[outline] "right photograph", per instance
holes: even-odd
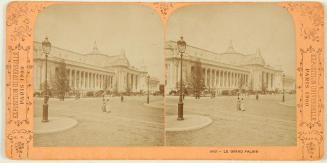
[[[165,124],[166,146],[296,146],[296,115],[295,44],[295,29],[292,17],[285,8],[268,3],[262,4],[197,5],[181,7],[171,14],[168,21],[165,49],[165,66],[166,70],[165,93],[165,107],[166,115]]]

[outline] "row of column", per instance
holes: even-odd
[[[131,92],[136,92],[140,90],[141,85],[140,78],[141,78],[140,75],[134,73],[130,73],[127,71],[122,70],[118,71],[116,75],[117,75],[117,88],[119,92],[126,92],[128,87],[128,90],[129,88]]]
[[[203,74],[202,74],[205,86],[208,88],[244,88],[248,87],[249,79],[249,74],[230,70],[218,69],[207,68],[203,68]],[[172,62],[168,64],[167,65],[167,79],[168,77],[167,84],[171,87],[175,87],[176,83],[180,81],[180,64],[175,64]],[[187,80],[184,77],[185,77],[187,72],[192,74],[194,68],[195,67],[191,66],[191,71],[185,71],[184,69],[189,66],[183,66],[183,70],[184,74],[183,80]]]
[[[262,71],[262,90],[267,89],[267,90],[271,90],[275,89],[274,82],[274,73],[273,73]]]
[[[218,69],[208,68],[203,68],[203,77],[204,83],[207,88],[244,88],[248,87],[249,79],[249,74],[240,72],[238,72],[231,70]],[[180,81],[180,64],[175,64],[172,62],[168,64],[167,65],[167,79],[168,77],[167,84],[171,87],[175,87],[176,83]],[[192,65],[190,72],[184,69],[190,66],[183,66],[183,71],[184,75],[183,80],[187,80],[184,77],[188,75],[184,73],[191,73],[192,75],[194,67]]]
[[[138,75],[131,73],[127,73],[127,80],[126,84],[127,84],[126,86],[131,89],[132,93],[133,92],[138,90],[138,82],[139,84],[138,79],[139,81],[138,76]]]
[[[229,70],[217,69],[203,68],[204,80],[205,83],[204,83],[207,88],[236,88],[234,89],[240,88],[244,88],[248,87],[248,77],[249,75],[245,73],[237,72]]]
[[[109,89],[113,88],[113,75],[109,75],[104,73],[93,72],[89,72],[75,69],[67,69],[68,78],[69,84],[70,87],[74,89],[86,89],[84,90],[93,89],[100,90],[105,89]]]
[[[177,82],[181,81],[180,80],[180,64],[178,63],[176,64],[172,62],[170,62],[167,66],[167,76],[168,80],[167,81],[169,86],[171,87],[175,87]]]

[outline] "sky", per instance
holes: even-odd
[[[290,14],[284,8],[266,3],[265,4],[231,5],[203,5],[189,6],[178,9],[169,17],[168,26],[168,34],[167,39],[177,41],[182,34],[187,44],[218,53],[225,52],[231,41],[232,41],[235,50],[245,54],[254,54],[259,48],[266,63],[272,66],[281,67],[287,75],[294,77],[295,75],[295,34],[293,20]]]
[[[80,53],[90,53],[96,40],[99,52],[109,55],[118,55],[123,48],[132,66],[139,67],[146,66],[148,71],[152,76],[157,77],[163,84],[164,80],[164,30],[159,15],[152,9],[144,6],[128,5],[55,5],[47,8],[38,15],[35,27],[34,40],[41,42],[47,35],[54,46],[74,51]],[[281,67],[289,76],[295,76],[295,34],[293,21],[291,16],[284,8],[265,3],[263,4],[235,5],[200,5],[188,6],[180,8],[171,14],[168,20],[167,33],[167,40],[178,40],[182,34],[188,44],[204,49],[219,53],[224,52],[232,41],[235,50],[245,54],[253,54],[259,49],[267,64],[277,67]]]
[[[153,9],[143,6],[123,5],[55,5],[47,8],[38,15],[35,26],[34,41],[43,41],[46,35],[54,46],[84,54],[91,52],[95,41],[100,52],[107,55],[116,55],[125,49],[126,56],[132,66],[139,67],[145,66],[150,74],[159,79],[163,84],[164,78],[164,52],[163,54],[164,42],[163,27],[158,14]]]

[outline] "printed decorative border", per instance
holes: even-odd
[[[14,159],[25,159],[29,158],[29,150],[31,146],[31,142],[33,139],[32,127],[33,107],[33,92],[32,83],[33,61],[33,47],[32,42],[34,23],[36,16],[45,8],[46,4],[44,3],[22,2],[14,2],[9,4],[7,8],[6,27],[6,106],[6,142],[7,156]]]
[[[46,7],[53,4],[78,4],[70,2],[14,2],[9,4],[7,8],[6,31],[6,135],[6,152],[7,156],[13,159],[58,159],[62,158],[71,159],[162,159],[266,159],[313,160],[320,159],[323,155],[323,126],[324,122],[323,111],[324,106],[323,99],[323,88],[324,70],[323,55],[324,51],[323,47],[324,37],[323,6],[319,3],[310,2],[278,3],[275,4],[286,8],[293,17],[296,33],[296,54],[297,58],[296,63],[297,81],[296,85],[297,107],[297,146],[294,148],[271,147],[266,148],[260,147],[218,147],[215,149],[254,149],[262,152],[257,155],[227,155],[221,154],[212,156],[209,151],[212,147],[199,148],[193,147],[186,148],[170,147],[142,148],[136,149],[127,147],[123,148],[112,148],[111,155],[108,154],[107,148],[97,148],[99,154],[95,154],[89,157],[83,157],[83,153],[91,153],[94,148],[90,147],[83,149],[62,148],[58,150],[49,148],[41,150],[33,146],[33,135],[32,131],[33,125],[33,92],[32,83],[33,61],[33,48],[32,44],[33,36],[33,28],[37,15]],[[123,4],[145,5],[154,8],[161,16],[161,20],[165,26],[169,16],[177,8],[184,6],[204,4],[235,4],[233,3],[211,3],[207,2],[199,3],[118,3]],[[68,155],[60,157],[60,150],[69,150],[76,155]],[[57,151],[58,153],[51,156],[44,156],[47,151]],[[289,157],[286,153],[289,151],[294,154]],[[129,155],[122,154],[121,151],[129,152]],[[152,152],[141,152],[151,150]],[[265,158],[265,154],[270,156]],[[36,155],[37,151],[40,155]]]
[[[318,159],[322,157],[323,153],[323,90],[323,37],[324,35],[323,30],[324,24],[323,14],[324,16],[322,5],[318,3],[289,3],[281,5],[284,7],[292,14],[296,26],[297,48],[297,79],[302,79],[297,81],[297,109],[298,113],[297,120],[297,127],[298,143],[302,150],[301,154],[303,159]]]

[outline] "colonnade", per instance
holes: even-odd
[[[219,88],[236,89],[240,88],[244,89],[248,87],[249,74],[248,74],[244,72],[226,69],[206,68],[201,69],[203,70],[204,83],[206,88]]]
[[[202,75],[204,82],[206,88],[227,89],[236,89],[241,88],[245,89],[245,88],[249,87],[249,77],[250,73],[245,71],[229,69],[230,68],[221,68],[219,67],[215,68],[211,68],[204,66],[202,66]],[[177,64],[173,62],[168,63],[166,67],[167,69],[167,83],[168,87],[172,88],[176,88],[176,82],[177,84],[180,80],[181,75],[180,74],[180,64]],[[185,76],[189,76],[187,75],[193,74],[194,66],[187,65],[184,67],[183,65],[183,81],[187,80]]]
[[[274,73],[262,71],[261,78],[262,76],[261,80],[262,84],[261,83],[262,88],[260,89],[265,90],[274,90],[276,86],[275,87],[274,79],[275,81],[275,77]]]
[[[70,88],[77,90],[101,90],[105,88],[110,89],[114,88],[113,87],[113,74],[109,74],[104,72],[102,73],[98,72],[82,71],[84,70],[75,69],[69,68],[71,69],[67,69],[68,79],[68,81]]]
[[[134,92],[138,90],[138,85],[139,81],[138,77],[139,79],[138,75],[131,73],[127,73],[127,80],[126,85],[127,83],[126,87],[131,89],[132,92]]]

